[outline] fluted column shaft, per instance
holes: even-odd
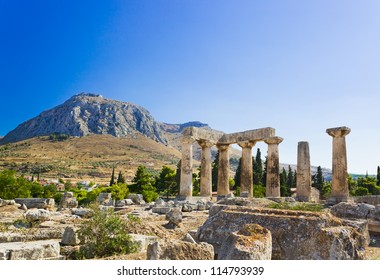
[[[305,202],[309,201],[311,197],[311,176],[310,161],[309,142],[298,142],[297,159],[297,181],[296,190],[297,200]]]
[[[345,136],[349,134],[351,130],[347,127],[340,127],[336,128],[332,128],[325,130],[329,135],[333,137],[332,167],[333,176],[332,179],[332,189],[330,199],[331,202],[338,203],[344,201],[348,201],[349,193],[348,184],[347,161],[347,156]]]
[[[212,165],[211,148],[214,144],[214,143],[204,140],[199,140],[198,142],[202,149],[201,161],[200,182],[200,196],[211,197],[212,195]]]
[[[267,170],[266,189],[266,197],[280,197],[280,185],[279,162],[279,157],[278,146],[284,139],[280,137],[271,137],[264,140],[264,141],[268,146]]]
[[[247,193],[249,198],[253,196],[253,192],[252,188],[253,184],[253,179],[252,158],[252,148],[255,144],[257,142],[253,141],[248,141],[244,142],[238,142],[238,144],[242,149],[241,168],[240,189],[240,194]]]
[[[217,196],[225,196],[229,194],[230,193],[229,182],[229,169],[230,171],[229,162],[229,145],[227,144],[218,144],[217,147],[219,151],[218,175],[218,177]]]
[[[181,168],[180,189],[179,195],[184,198],[191,197],[192,195],[193,184],[192,181],[192,174],[193,160],[192,158],[193,154],[192,143],[195,142],[191,139],[189,138],[185,138],[183,139],[182,140],[182,153]]]

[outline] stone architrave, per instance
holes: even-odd
[[[311,176],[310,161],[309,142],[298,142],[297,167],[297,181],[296,190],[297,200],[300,201],[306,202],[310,201],[311,197]]]
[[[193,158],[192,160],[193,155],[193,151],[192,144],[194,140],[190,138],[183,138],[182,141],[182,151],[181,170],[180,187],[180,191],[179,196],[183,198],[187,198],[192,197],[192,188],[193,190],[192,176]]]
[[[280,137],[271,137],[264,140],[264,141],[268,146],[267,170],[266,187],[266,197],[280,197],[280,185],[279,162],[279,157],[278,146],[284,139]]]
[[[335,128],[331,128],[326,130],[327,134],[333,137],[332,167],[332,173],[333,171],[332,180],[332,188],[331,195],[329,199],[329,203],[335,204],[341,202],[347,202],[349,199],[348,178],[347,167],[347,157],[345,136],[349,134],[351,130],[347,127],[339,127]]]
[[[204,140],[197,140],[198,144],[201,146],[202,150],[201,162],[200,181],[200,196],[209,197],[213,196],[212,195],[212,166],[211,147],[215,144],[211,142]]]
[[[230,172],[229,163],[229,145],[227,144],[217,144],[217,147],[219,151],[218,175],[218,179],[217,192],[218,197],[223,197],[227,196],[230,192],[229,183],[229,170]]]
[[[242,149],[241,168],[240,189],[240,193],[243,194],[248,194],[248,198],[253,196],[252,184],[253,186],[253,179],[252,158],[252,148],[256,143],[256,141],[245,141],[243,142],[238,142],[238,144]]]

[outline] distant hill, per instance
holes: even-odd
[[[183,128],[188,126],[207,127],[207,125],[200,122],[191,122],[183,124],[167,124],[156,121],[150,113],[143,107],[127,102],[118,101],[104,98],[100,95],[87,93],[83,93],[74,96],[62,104],[53,108],[43,112],[36,117],[24,122],[11,131],[0,140],[0,144],[10,143],[24,140],[39,136],[47,136],[53,133],[67,134],[71,136],[84,136],[93,134],[110,135],[117,137],[123,137],[132,135],[139,133],[151,139],[164,144],[168,144],[168,140],[165,134],[170,133],[179,133]]]

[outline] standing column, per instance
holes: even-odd
[[[190,138],[183,138],[182,141],[182,154],[181,167],[180,190],[179,194],[180,198],[186,199],[192,196],[193,183],[192,185],[192,170],[193,164],[192,153],[193,149],[192,148],[192,144],[194,140]]]
[[[279,157],[278,146],[284,139],[280,137],[271,137],[264,140],[264,141],[268,146],[267,170],[266,187],[266,197],[280,197],[280,185],[279,162]]]
[[[229,169],[230,171],[229,162],[229,144],[218,144],[217,147],[219,151],[218,175],[218,179],[217,192],[218,197],[223,197],[229,194],[230,193],[229,184]]]
[[[332,190],[330,198],[328,199],[330,203],[334,204],[336,203],[348,201],[349,195],[348,183],[347,162],[346,145],[345,136],[349,134],[351,130],[347,127],[338,127],[336,128],[332,128],[325,130],[329,135],[333,137],[333,143],[332,166],[332,170],[333,174],[332,179]]]
[[[256,141],[246,141],[244,142],[238,142],[238,144],[242,149],[241,168],[240,189],[240,196],[244,196],[253,197],[253,192],[252,188],[253,184],[253,179],[252,158],[252,148],[256,143]]]
[[[311,178],[310,161],[309,142],[298,142],[297,167],[297,181],[296,190],[297,200],[300,201],[306,202],[310,201],[311,195]]]
[[[212,195],[212,168],[211,147],[215,144],[205,140],[199,140],[198,142],[202,149],[201,163],[200,180],[200,196],[209,197],[213,196]]]

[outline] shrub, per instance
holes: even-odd
[[[279,203],[272,203],[267,206],[268,208],[277,209],[296,210],[303,211],[307,211],[318,212],[322,211],[323,207],[322,205],[313,203],[301,203],[291,204],[286,202],[283,202]]]
[[[94,211],[92,218],[82,223],[81,227],[78,232],[79,239],[87,245],[82,246],[79,252],[79,258],[89,258],[109,256],[116,254],[126,254],[136,252],[138,249],[138,245],[131,241],[131,237],[127,233],[127,222],[114,213],[112,209],[100,210],[98,204],[93,204],[89,207]]]

